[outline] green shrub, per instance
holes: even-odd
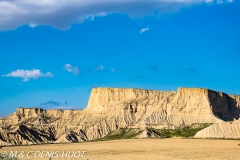
[[[194,125],[193,123],[193,125],[182,127],[182,128],[180,127],[176,129],[160,129],[148,128],[149,131],[154,133],[161,137],[162,138],[170,138],[174,136],[178,137],[182,137],[187,138],[192,137],[199,131],[211,125],[212,124],[198,124],[197,128],[195,123]]]
[[[114,131],[101,138],[99,138],[93,141],[102,141],[109,140],[124,139],[130,139],[135,137],[141,133],[142,133],[142,130],[134,128],[121,128],[119,129]]]

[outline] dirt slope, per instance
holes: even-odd
[[[179,88],[177,92],[173,91],[169,92],[149,90],[135,89],[109,88],[94,88],[91,93],[88,105],[84,110],[45,110],[38,108],[19,108],[12,114],[0,120],[0,144],[4,145],[9,144],[28,144],[74,142],[78,142],[96,139],[102,137],[119,128],[129,127],[130,128],[139,128],[143,130],[148,127],[157,128],[175,128],[184,125],[190,125],[194,123],[212,123],[218,125],[225,121],[229,124],[233,122],[238,123],[240,98],[239,96],[225,94],[221,92],[217,92],[206,89],[196,88]],[[208,131],[201,131],[195,136],[203,138],[206,137],[218,136],[218,128],[216,132]],[[228,136],[239,137],[239,133],[235,131]],[[211,126],[204,130],[213,127]],[[145,137],[141,135],[140,137]]]

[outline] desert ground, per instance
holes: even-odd
[[[168,139],[133,139],[123,140],[101,141],[80,143],[64,144],[49,144],[39,145],[23,146],[5,147],[1,148],[0,153],[6,151],[9,153],[12,151],[18,151],[18,156],[20,151],[24,151],[25,155],[21,158],[17,159],[25,159],[48,160],[51,158],[45,158],[37,157],[39,154],[35,158],[33,157],[37,150],[41,152],[46,151],[58,151],[59,156],[51,159],[73,159],[96,160],[158,160],[181,160],[186,159],[197,160],[201,159],[208,160],[235,160],[240,159],[240,146],[237,146],[240,142],[239,140],[224,140],[202,139],[189,139],[172,138]],[[68,151],[75,151],[76,157],[72,158],[61,157],[60,153]],[[26,154],[31,151],[32,153],[28,156],[31,158],[27,158]],[[76,154],[76,151],[81,151],[81,157],[80,154]],[[86,151],[83,155],[82,151]],[[44,152],[42,156],[46,156]]]

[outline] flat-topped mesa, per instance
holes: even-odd
[[[104,105],[107,103],[110,105],[120,102],[124,100],[125,101],[133,99],[136,99],[143,96],[148,96],[152,94],[157,91],[146,90],[140,89],[134,89],[116,88],[93,88],[92,91],[91,96],[90,94],[89,105],[95,104],[93,105]]]
[[[191,96],[192,94],[207,95],[209,90],[210,89],[202,88],[178,88],[177,94],[179,95],[177,96],[186,96],[184,95]]]
[[[93,112],[102,112],[107,113],[111,110],[118,110],[124,112],[129,109],[131,113],[138,114],[145,112],[145,115],[149,115],[150,117],[145,117],[151,122],[158,120],[156,118],[153,120],[151,119],[151,113],[160,115],[161,113],[160,117],[167,119],[171,122],[176,123],[182,123],[183,120],[187,123],[192,123],[194,120],[197,123],[210,123],[215,122],[216,118],[218,118],[227,121],[232,121],[239,118],[239,114],[237,104],[239,104],[239,96],[229,96],[225,93],[213,91],[208,89],[202,88],[178,88],[178,92],[172,91],[172,92],[137,89],[109,88],[94,88],[91,94],[88,105],[87,110]],[[163,114],[166,113],[167,117]]]
[[[15,113],[16,115],[21,116],[19,115],[23,116],[32,117],[36,117],[45,111],[44,109],[40,108],[26,108],[18,107]]]
[[[197,135],[200,137],[218,137],[217,133],[221,128],[221,132],[232,133],[232,130],[239,137],[240,109],[240,96],[232,95],[228,95],[224,93],[201,88],[180,88],[176,91],[159,91],[139,89],[107,88],[94,88],[91,93],[87,108],[82,111],[78,110],[46,110],[39,108],[18,108],[16,112],[4,118],[0,121],[0,141],[0,145],[5,143],[14,144],[29,144],[47,142],[55,143],[64,142],[77,142],[96,139],[104,136],[117,129],[126,127],[146,129],[147,128],[175,128],[186,125],[205,123],[213,123],[215,126]],[[232,125],[220,125],[224,121],[231,121]],[[225,136],[234,137],[232,134],[224,134]]]
[[[16,111],[12,114],[6,117],[6,119],[10,120],[13,124],[16,124],[25,120],[26,119],[32,118],[36,118],[47,117],[55,119],[60,118],[62,119],[67,118],[71,115],[73,115],[78,112],[80,112],[80,110],[62,110],[58,109],[50,110],[45,110],[41,108],[26,108],[18,107]]]
[[[214,114],[216,117],[226,121],[231,121],[239,118],[240,110],[239,112],[240,104],[240,96],[234,95],[229,95],[225,93],[211,90],[204,88],[178,88],[177,94],[173,101],[172,100],[169,104],[170,106],[174,104],[174,108],[182,108],[179,110],[175,110],[181,114],[183,114],[181,112],[193,114],[197,113],[200,114]]]
[[[132,101],[140,101],[151,97],[152,96],[157,95],[155,94],[159,93],[163,91],[146,90],[142,89],[114,88],[93,88],[90,96],[87,108],[93,111],[99,111],[103,109],[108,106],[122,105],[126,103],[128,103]]]
[[[31,117],[33,118],[43,115],[43,114],[56,118],[62,117],[64,114],[65,113],[69,113],[75,111],[73,110],[65,110],[57,109],[47,110],[40,108],[24,108],[20,107],[16,110],[15,114],[19,116],[27,117]]]
[[[143,99],[150,99],[156,96],[160,99],[165,99],[164,95],[169,95],[170,93],[172,97],[178,97],[182,99],[191,99],[191,97],[196,96],[207,96],[208,92],[208,89],[194,88],[178,88],[178,92],[172,91],[157,91],[153,90],[135,89],[115,88],[94,88],[91,93],[88,104],[88,108],[101,107],[114,105],[118,105],[125,102],[135,101],[139,101]],[[160,94],[164,94],[161,97]],[[171,103],[169,100],[167,102]]]

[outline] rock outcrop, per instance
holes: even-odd
[[[240,137],[240,123],[238,122],[231,123],[227,122],[223,122],[221,123],[217,123],[210,126],[198,132],[194,137],[197,138],[224,138],[235,139],[239,139]]]
[[[0,119],[0,144],[4,145],[17,144],[61,143],[78,142],[100,138],[117,129],[126,127],[133,128],[140,128],[143,130],[148,127],[157,128],[174,128],[195,123],[212,123],[213,125],[199,132],[196,136],[201,138],[214,136],[213,131],[220,132],[219,125],[225,123],[229,125],[234,122],[238,124],[240,109],[240,96],[232,95],[228,95],[224,93],[198,88],[179,88],[177,92],[173,91],[168,92],[164,91],[160,91],[137,89],[107,88],[94,88],[91,93],[88,105],[84,110],[45,110],[38,108],[18,108],[17,111],[10,115]],[[234,136],[229,134],[230,137],[240,137],[239,133]],[[148,135],[144,131],[140,137]],[[236,125],[232,128],[238,129]]]

